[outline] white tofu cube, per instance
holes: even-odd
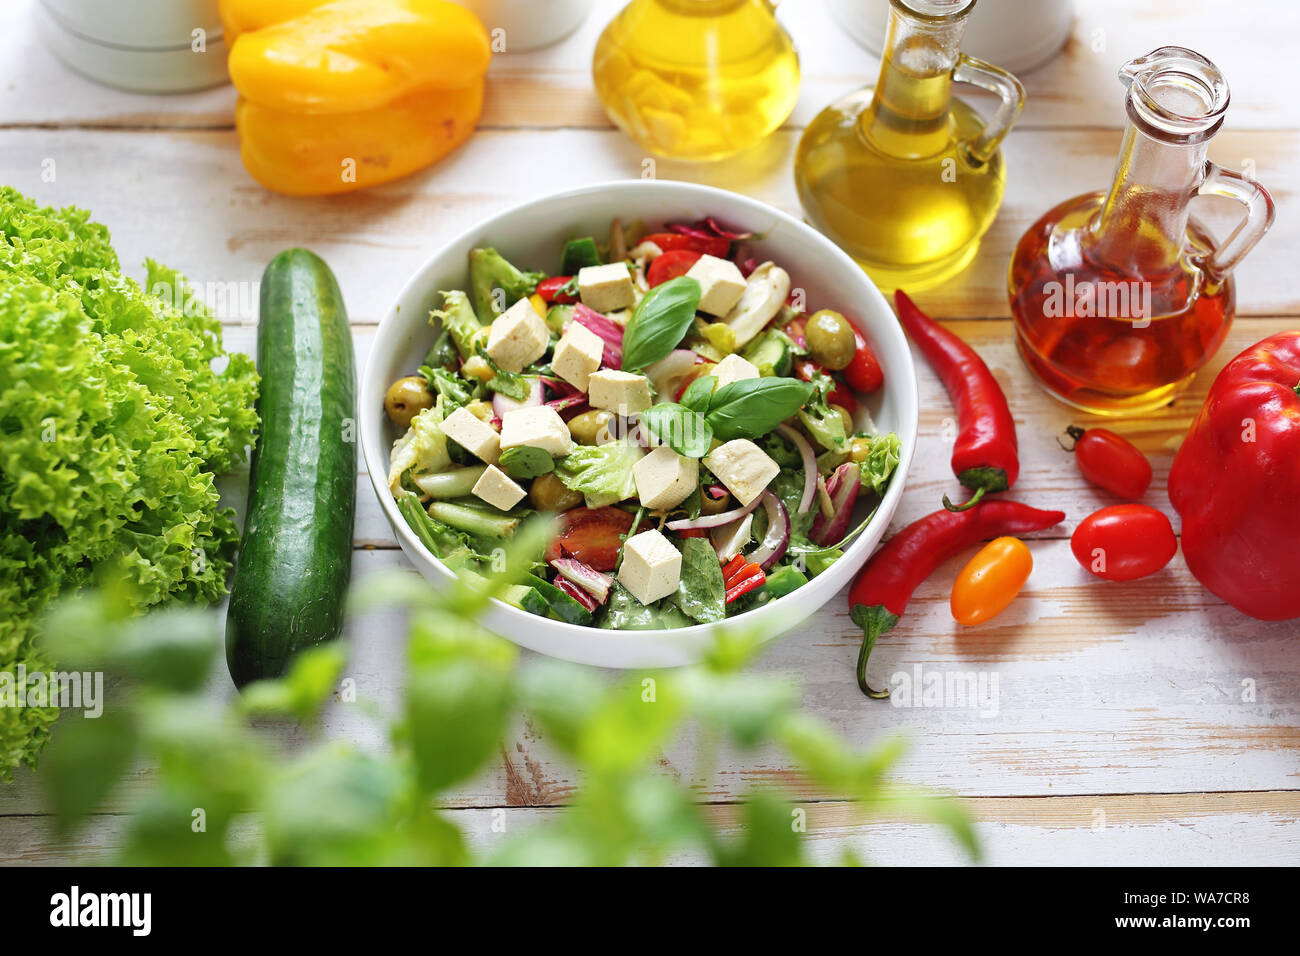
[[[597,266],[590,266],[580,269],[577,278],[580,298],[583,304],[596,311],[602,313],[631,307],[635,302],[634,286],[630,270],[623,261]]]
[[[471,490],[473,494],[487,503],[503,511],[508,511],[522,500],[526,493],[522,487],[495,466],[489,466],[480,477]]]
[[[567,425],[554,409],[545,405],[522,407],[508,411],[502,416],[500,447],[502,451],[519,446],[531,446],[545,451],[553,457],[564,457],[572,451],[573,442]]]
[[[639,499],[642,505],[651,510],[665,510],[675,507],[685,500],[698,485],[698,460],[681,456],[667,446],[659,446],[638,461],[632,468]]]
[[[779,465],[749,439],[736,439],[727,442],[714,449],[704,460],[704,464],[743,505],[747,505],[759,496],[780,470]]]
[[[711,370],[710,374],[717,378],[717,389],[740,380],[760,378],[760,373],[758,368],[741,356],[735,353],[728,355]]]
[[[494,464],[499,460],[500,446],[500,438],[496,430],[469,411],[464,406],[453,411],[442,423],[442,430],[446,436],[486,463]]]
[[[682,559],[681,554],[668,538],[655,528],[637,534],[628,539],[624,545],[618,580],[641,604],[650,604],[676,591],[680,580]]]
[[[491,323],[486,351],[497,365],[508,371],[517,373],[544,354],[549,343],[549,332],[544,320],[537,312],[530,301],[526,298],[518,301]]]
[[[599,335],[575,321],[570,321],[556,346],[551,364],[553,371],[561,378],[586,393],[590,375],[599,369],[602,360],[604,344]]]
[[[734,262],[709,255],[702,255],[686,273],[687,277],[696,279],[702,288],[699,310],[717,317],[725,316],[738,302],[746,287],[746,280]]]
[[[588,402],[592,407],[614,411],[622,415],[629,415],[646,410],[651,404],[650,381],[644,376],[619,370],[603,369],[590,375],[588,386]]]

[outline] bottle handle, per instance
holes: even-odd
[[[1237,265],[1270,228],[1275,218],[1275,205],[1270,193],[1254,180],[1207,160],[1205,164],[1205,176],[1197,191],[1197,195],[1214,195],[1233,199],[1246,207],[1245,215],[1228,237],[1210,254],[1204,266],[1211,279],[1220,283]]]
[[[960,53],[952,72],[954,82],[968,83],[995,94],[999,97],[1000,102],[993,116],[986,124],[981,134],[966,144],[967,153],[976,162],[982,164],[992,158],[1002,141],[1017,121],[1023,109],[1025,98],[1025,88],[1015,76],[985,61]]]

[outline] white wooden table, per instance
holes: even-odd
[[[1261,23],[1280,39],[1300,32],[1300,6],[1239,0],[1229,20],[1211,2],[1086,0],[1064,54],[1024,78],[1030,97],[1022,122],[1005,143],[1009,183],[1003,208],[976,262],[957,280],[920,300],[977,348],[1003,383],[1017,418],[1023,462],[1016,498],[1067,511],[1066,524],[1032,542],[1036,568],[1026,591],[1009,611],[986,627],[960,633],[947,612],[947,589],[960,561],[941,568],[872,657],[878,677],[915,666],[996,674],[999,686],[997,715],[967,709],[906,709],[861,698],[851,676],[859,638],[840,597],[770,649],[759,667],[800,675],[808,707],[860,743],[900,731],[914,740],[902,777],[969,797],[993,863],[1300,864],[1300,622],[1266,624],[1245,618],[1201,589],[1178,559],[1157,576],[1123,586],[1091,581],[1070,555],[1067,536],[1081,517],[1110,501],[1089,487],[1054,439],[1075,417],[1040,393],[1014,353],[1003,282],[1012,243],[1037,215],[1062,198],[1108,183],[1123,120],[1117,65],[1164,43],[1187,44],[1214,59],[1232,83],[1233,106],[1210,155],[1231,168],[1250,162],[1279,203],[1278,225],[1239,271],[1239,314],[1228,343],[1188,393],[1160,415],[1114,424],[1152,456],[1157,476],[1147,502],[1170,512],[1164,486],[1172,454],[1218,368],[1241,348],[1275,331],[1300,326],[1300,290],[1293,261],[1300,241],[1295,192],[1300,180],[1300,118],[1282,49],[1258,42]],[[641,173],[642,151],[610,126],[590,90],[588,63],[596,35],[619,4],[604,0],[579,32],[550,50],[496,58],[481,129],[466,147],[437,166],[384,188],[345,197],[296,200],[268,193],[248,178],[238,158],[230,87],[185,96],[147,97],[98,87],[58,65],[33,36],[30,0],[11,0],[0,36],[0,180],[52,204],[84,206],[109,227],[127,268],[156,256],[200,283],[253,281],[281,248],[307,244],[333,265],[350,306],[359,360],[364,362],[377,320],[400,285],[436,246],[487,214],[547,192]],[[800,102],[788,124],[751,156],[711,168],[659,162],[658,176],[724,185],[798,214],[789,164],[802,126],[822,104],[875,76],[877,62],[832,25],[818,0],[788,0],[780,10],[801,51],[806,70]],[[855,825],[843,805],[801,786],[774,756],[728,760],[698,791],[727,820],[745,790],[779,780],[808,800],[810,836],[828,856],[846,839],[881,863],[928,864],[961,859],[942,833],[898,819]],[[455,797],[469,833],[487,841],[492,808],[507,807],[511,826],[542,818],[567,801],[575,776],[522,721],[495,766]],[[148,772],[115,793],[77,846],[52,842],[38,776],[24,772],[0,792],[0,863],[102,858],[115,845],[122,817]],[[918,356],[922,409],[920,440],[896,528],[932,509],[942,492],[955,490],[941,428],[951,409],[936,378]],[[358,693],[391,708],[400,689],[400,627],[374,614],[349,628]],[[355,576],[408,567],[362,475],[358,495]],[[328,715],[328,731],[370,741],[375,733],[341,706]],[[255,319],[235,316],[227,327],[228,347],[252,350]],[[668,772],[691,765],[689,739],[664,757]]]

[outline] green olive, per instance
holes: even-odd
[[[832,310],[823,309],[813,314],[806,323],[805,334],[808,351],[813,360],[827,369],[834,371],[842,370],[850,364],[856,351],[856,340],[850,323],[839,313]]]
[[[702,493],[701,498],[701,514],[706,515],[714,515],[722,513],[731,506],[732,500],[730,495],[724,495],[716,500],[706,493]]]
[[[406,376],[395,381],[386,392],[384,404],[388,416],[393,423],[401,428],[409,428],[412,420],[418,413],[433,406],[434,398],[428,389],[424,378],[420,376]]]
[[[461,374],[468,378],[475,378],[485,382],[493,378],[496,374],[488,362],[478,355],[472,355],[462,363]]]
[[[855,436],[850,439],[849,450],[849,457],[852,461],[860,463],[866,460],[869,456],[872,444],[871,439],[863,436]]]
[[[570,432],[574,440],[583,445],[599,445],[615,440],[610,429],[614,419],[613,413],[607,410],[590,410],[576,416],[568,422]]]
[[[529,498],[533,506],[539,510],[562,512],[578,506],[583,503],[583,496],[578,492],[566,487],[553,471],[534,478],[529,491]]]

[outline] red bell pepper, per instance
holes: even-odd
[[[1205,402],[1174,460],[1168,483],[1170,500],[1182,519],[1182,545],[1188,569],[1208,590],[1246,614],[1261,620],[1281,620],[1300,617],[1300,564],[1295,547],[1300,539],[1300,366],[1300,331],[1286,331],[1267,338],[1232,358],[1215,379]]]

